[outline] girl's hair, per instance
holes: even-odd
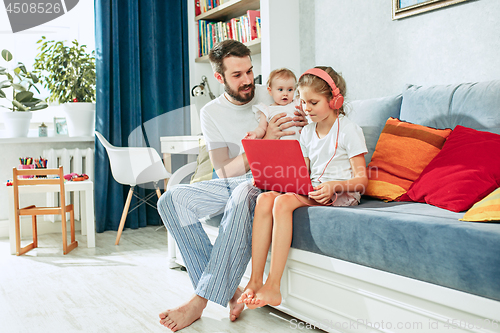
[[[280,68],[272,71],[269,75],[267,83],[267,87],[271,87],[272,81],[278,78],[284,78],[286,79],[293,78],[296,83],[297,81],[295,74],[290,70],[286,68]]]
[[[297,87],[298,90],[301,87],[309,87],[319,94],[325,95],[329,102],[333,97],[331,88],[329,84],[322,79],[312,74],[304,74],[299,80]],[[321,69],[327,73],[333,80],[339,91],[342,96],[346,97],[346,83],[343,77],[338,73],[330,67],[322,66],[316,66],[315,68]],[[339,114],[345,115],[344,105],[339,108]]]

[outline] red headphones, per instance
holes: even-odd
[[[323,70],[319,68],[312,68],[303,73],[299,79],[303,76],[309,74],[319,77],[329,85],[331,89],[332,95],[333,96],[329,103],[329,107],[334,110],[337,110],[341,108],[344,102],[344,98],[335,84],[333,80],[330,75]]]

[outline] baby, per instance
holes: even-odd
[[[252,108],[260,125],[253,131],[248,132],[245,139],[260,139],[264,137],[267,129],[268,122],[276,115],[280,113],[285,113],[290,117],[295,117],[295,103],[293,103],[293,99],[296,83],[296,77],[292,71],[284,68],[274,70],[270,73],[267,85],[267,89],[274,101],[273,105],[268,106],[262,103],[253,106]],[[300,127],[292,126],[294,127],[287,128],[286,131],[292,131],[296,134],[282,136],[281,139],[285,139],[298,140],[300,135],[299,131]]]

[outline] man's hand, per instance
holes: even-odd
[[[295,126],[292,117],[287,117],[286,113],[281,113],[276,115],[269,121],[267,129],[266,134],[262,139],[278,139],[283,136],[296,134],[294,131],[286,131],[286,129]]]

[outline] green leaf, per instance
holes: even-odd
[[[16,90],[21,91],[27,91],[27,90],[23,85],[14,83],[13,85],[12,83],[12,87]]]
[[[15,107],[16,106],[19,110],[24,111],[28,110],[28,108],[24,106],[24,105],[19,102],[15,100],[13,100],[12,103]]]
[[[7,50],[5,48],[1,53],[4,60],[6,60],[8,62],[12,60],[13,58],[12,54]]]
[[[48,104],[44,103],[41,103],[35,106],[30,108],[30,111],[34,111],[44,109],[48,107]]]
[[[0,98],[6,98],[6,96],[5,92],[2,92],[4,91],[0,89]]]
[[[0,82],[0,89],[7,88],[11,87],[12,84],[10,80],[3,80],[5,81]]]
[[[39,82],[39,78],[32,72],[31,71],[30,75],[33,82],[34,84],[35,82],[35,84]]]
[[[15,99],[20,102],[24,102],[29,101],[32,99],[34,94],[31,92],[27,91],[24,91],[17,93]]]

